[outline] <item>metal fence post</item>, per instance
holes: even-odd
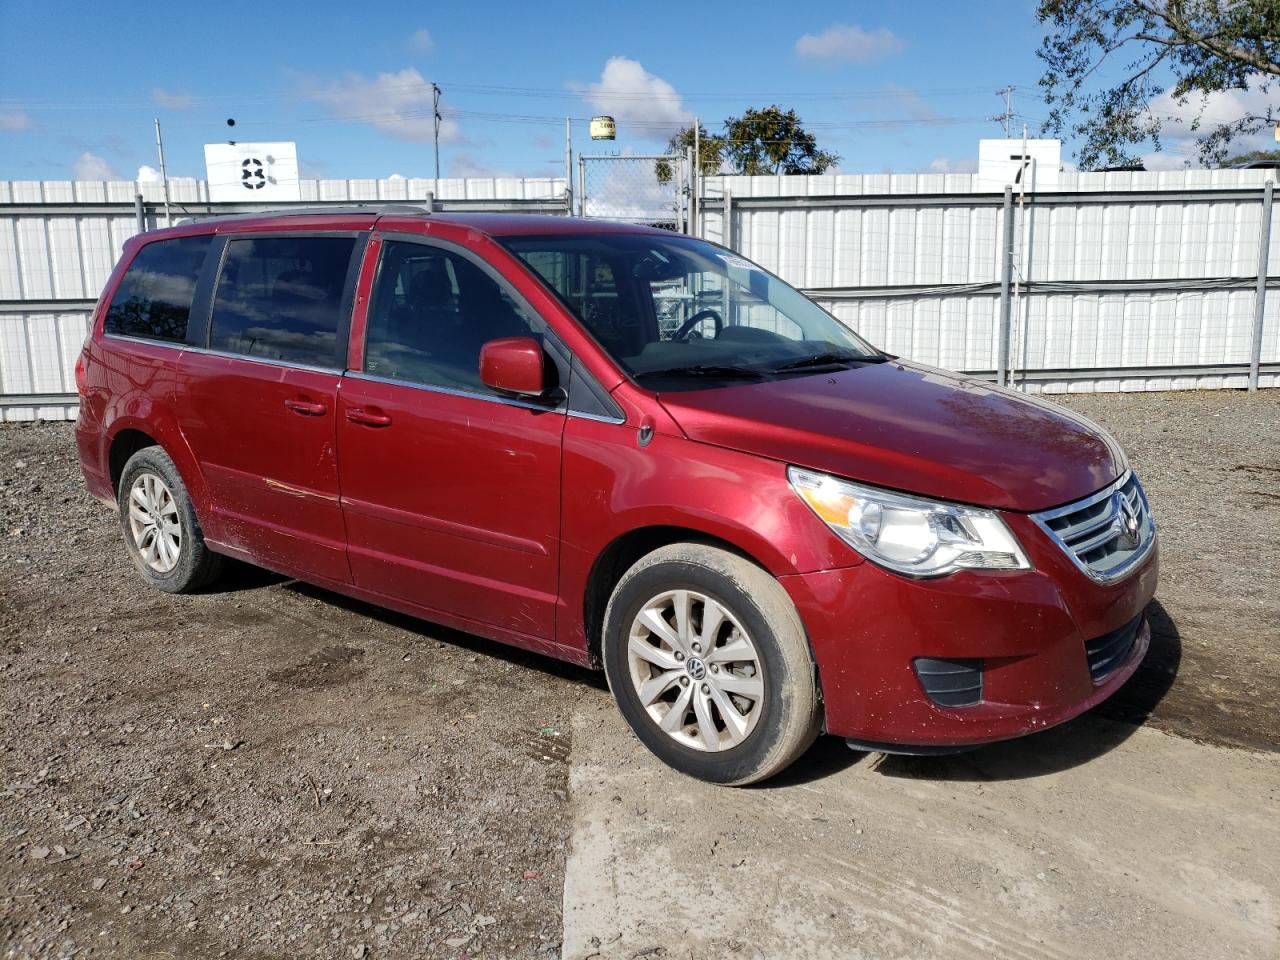
[[[1255,392],[1258,388],[1265,309],[1274,187],[1274,181],[1268,179],[1264,185],[1262,214],[1260,227],[1257,280],[1255,298],[1255,311],[1248,382],[1248,391]]]
[[[675,229],[677,233],[683,234],[687,233],[686,222],[684,213],[685,195],[685,165],[683,155],[671,154],[670,159],[675,187],[674,201],[675,205]]]
[[[147,232],[146,216],[143,195],[136,192],[134,200],[137,231],[139,234]]]
[[[699,235],[696,219],[696,202],[695,198],[696,182],[696,170],[692,147],[685,147],[685,160],[688,173],[687,187],[686,214],[687,234],[693,236]]]
[[[1003,218],[1002,271],[1000,295],[1000,309],[998,339],[997,383],[1002,386],[1006,385],[1009,363],[1011,327],[1011,288],[1013,264],[1013,243],[1012,186],[1005,186],[1003,203]]]
[[[587,193],[586,186],[585,157],[579,153],[579,188],[578,192],[579,216],[583,217],[587,217]]]
[[[732,240],[732,217],[731,194],[730,189],[726,184],[723,188],[722,201],[722,237],[723,245],[731,250],[733,249]]]

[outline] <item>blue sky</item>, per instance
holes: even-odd
[[[202,144],[227,139],[297,141],[303,177],[431,176],[430,81],[443,89],[442,175],[559,175],[563,170],[563,117],[575,117],[575,147],[587,147],[586,118],[603,111],[620,121],[615,151],[649,152],[694,113],[711,129],[749,105],[794,107],[846,172],[972,170],[979,137],[1000,136],[998,87],[1014,84],[1014,110],[1036,122],[1045,112],[1037,96],[1039,27],[1031,0],[989,3],[928,0],[889,4],[865,2],[607,3],[416,3],[383,0],[351,18],[349,4],[244,2],[135,6],[115,3],[100,13],[85,4],[7,2],[0,5],[0,179],[134,178],[142,165],[156,165],[152,117],[162,119],[170,176],[204,176]]]

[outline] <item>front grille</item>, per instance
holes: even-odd
[[[1099,683],[1121,666],[1126,663],[1132,651],[1144,617],[1140,615],[1120,628],[1085,643],[1091,677],[1094,683]]]
[[[1080,501],[1033,515],[1034,519],[1088,576],[1100,582],[1109,582],[1121,578],[1147,554],[1155,541],[1155,523],[1141,485],[1131,471],[1108,487]]]
[[[921,657],[914,660],[914,668],[921,684],[929,698],[941,706],[952,707],[969,706],[982,702],[983,692],[982,659],[938,659]]]

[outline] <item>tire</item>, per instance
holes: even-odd
[[[787,767],[811,745],[819,733],[821,716],[815,671],[800,618],[785,590],[769,573],[739,555],[699,543],[680,543],[658,549],[637,562],[620,579],[606,608],[602,649],[606,675],[619,709],[639,739],[661,760],[685,774],[719,784],[744,785],[765,780]],[[709,635],[704,630],[723,615],[724,621]]]
[[[211,583],[221,571],[224,559],[206,546],[188,491],[171,458],[157,445],[137,451],[125,464],[117,491],[120,520],[129,556],[144,580],[155,589],[173,593],[191,593]]]

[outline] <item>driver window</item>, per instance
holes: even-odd
[[[389,241],[383,244],[382,257],[367,324],[364,369],[367,373],[398,380],[489,394],[479,377],[479,353],[484,342],[501,337],[536,336],[537,327],[524,309],[488,274],[469,259],[448,250],[416,243]]]

